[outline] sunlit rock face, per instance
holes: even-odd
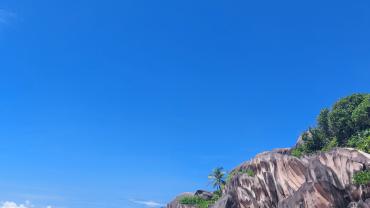
[[[231,197],[230,201],[235,203],[214,204],[214,208],[272,208],[276,207],[280,208],[301,207],[313,208],[316,207],[367,207],[370,200],[366,201],[370,196],[370,187],[357,186],[352,183],[352,177],[355,172],[362,170],[370,166],[370,155],[353,149],[341,148],[324,153],[320,153],[312,156],[301,158],[297,158],[288,154],[289,151],[285,149],[280,149],[269,152],[265,152],[258,155],[250,161],[244,163],[234,170],[235,174],[227,184],[223,194]],[[245,174],[246,170],[252,170],[254,175]]]
[[[326,153],[320,153],[310,156],[299,158],[290,155],[290,149],[285,148],[259,154],[251,160],[242,164],[233,170],[233,175],[224,188],[222,198],[215,203],[211,208],[322,208],[333,207],[370,208],[370,186],[360,186],[353,184],[352,177],[358,171],[370,168],[370,155],[350,148],[338,148]],[[168,205],[167,208],[194,208],[194,206],[188,205],[181,205],[178,200],[185,195],[194,195],[188,193],[179,196]]]

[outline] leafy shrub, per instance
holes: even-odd
[[[255,174],[253,170],[251,169],[247,169],[246,172],[247,175],[251,177],[253,177]]]
[[[213,196],[211,200],[211,204],[213,204],[217,201],[222,197],[222,192],[218,190],[213,192]]]
[[[363,130],[369,127],[370,125],[370,95],[366,95],[364,99],[357,107],[352,113],[352,119],[354,122],[356,126],[354,127],[358,130]]]
[[[248,168],[249,169],[244,169],[234,170],[229,173],[226,180],[227,182],[231,181],[232,178],[237,175],[241,175],[246,174],[251,177],[252,177],[256,174],[255,173],[252,169]]]
[[[366,171],[361,171],[354,174],[353,179],[354,183],[358,185],[366,185],[370,183],[370,170],[364,170]]]
[[[329,151],[336,147],[338,147],[338,143],[336,138],[332,138],[334,139],[329,140],[322,149],[322,151]]]
[[[203,200],[199,197],[195,196],[184,196],[186,197],[182,197],[179,202],[180,202],[180,204],[190,205],[194,205],[198,204],[200,200]]]
[[[221,192],[219,193],[214,193],[212,199],[208,200],[206,200],[198,196],[186,196],[180,199],[180,204],[187,205],[192,205],[197,207],[198,208],[207,208],[215,203],[221,196]]]
[[[213,197],[214,199],[218,200],[220,197],[221,199],[222,193],[220,190],[217,190],[212,193],[214,194]]]
[[[307,132],[303,133],[302,137],[303,143],[304,141],[304,146],[302,146],[304,152],[307,153],[312,153],[322,149],[325,146],[326,142],[324,134],[320,129],[316,128],[310,128]]]
[[[363,131],[351,137],[348,142],[348,146],[351,147],[358,149],[367,153],[370,153],[370,129]]]
[[[292,155],[299,158],[303,156],[305,154],[304,150],[303,145],[301,145],[297,147],[292,149],[291,154]]]

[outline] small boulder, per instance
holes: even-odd
[[[212,199],[213,195],[213,193],[203,190],[198,190],[195,192],[195,196],[197,196],[205,200],[209,200]]]

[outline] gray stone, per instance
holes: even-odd
[[[356,172],[364,169],[370,167],[370,155],[353,149],[345,148],[340,148],[324,153],[320,153],[307,157],[299,158],[286,154],[286,151],[277,151],[265,152],[258,155],[250,161],[244,163],[233,171],[242,173],[249,169],[253,170],[255,175],[251,177],[246,174],[236,174],[226,185],[225,190],[225,194],[233,193],[233,201],[238,204],[234,207],[263,208],[274,208],[303,207],[307,208],[314,207],[346,207],[351,201],[366,200],[369,196],[368,187],[362,187],[354,185],[352,181],[352,176]]]
[[[203,199],[208,200],[212,199],[213,195],[213,193],[203,190],[198,190],[195,192],[195,196],[197,196]]]
[[[212,208],[238,208],[238,203],[236,203],[236,202],[230,194],[227,194],[225,195],[218,200],[215,204],[210,207]]]

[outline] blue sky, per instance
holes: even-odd
[[[370,2],[365,0],[351,1],[192,1],[124,1],[68,0],[60,1],[38,0],[1,0],[0,5],[0,142],[0,200],[2,208],[47,208],[135,208],[156,207],[166,203],[178,193],[200,189],[209,189],[207,175],[214,167],[222,166],[229,170],[259,152],[293,145],[298,135],[313,123],[320,109],[330,105],[337,99],[355,92],[370,92]]]

